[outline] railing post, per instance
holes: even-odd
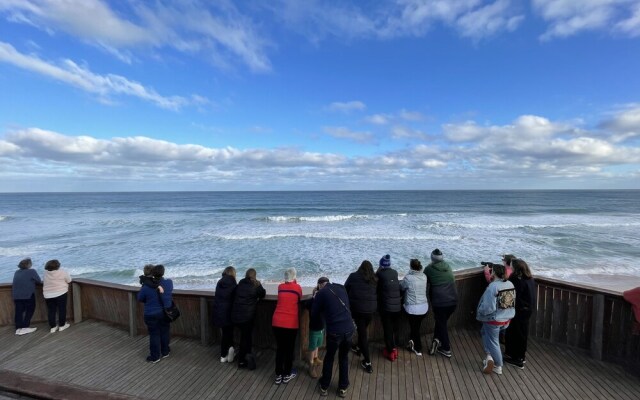
[[[201,342],[203,345],[207,345],[209,340],[209,323],[208,314],[207,299],[204,297],[200,297],[200,330]]]
[[[604,295],[600,294],[593,295],[592,323],[591,332],[591,343],[590,345],[591,357],[602,361],[603,347],[603,333],[605,300]]]
[[[137,303],[136,294],[133,292],[129,292],[128,301],[129,299],[129,335],[134,338],[137,334]]]
[[[82,317],[81,294],[81,287],[79,283],[72,282],[73,307],[73,319],[74,323],[78,323],[82,322]]]

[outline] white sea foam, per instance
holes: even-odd
[[[392,217],[406,217],[407,213],[398,213],[396,214],[374,215],[359,215],[355,214],[347,215],[337,215],[315,216],[274,216],[266,217],[265,220],[271,222],[336,222],[352,220],[377,220]]]
[[[248,240],[265,240],[295,238],[321,239],[346,241],[363,240],[396,240],[401,241],[424,240],[433,240],[452,241],[461,240],[464,236],[456,235],[452,236],[442,235],[399,235],[391,236],[381,232],[364,235],[358,235],[346,234],[342,235],[321,233],[288,233],[274,234],[252,235],[228,235],[204,234],[212,237],[213,239],[237,241]]]

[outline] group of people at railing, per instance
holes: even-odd
[[[446,322],[457,308],[458,300],[453,272],[440,250],[435,248],[425,269],[417,258],[410,261],[409,270],[401,280],[392,265],[390,255],[383,256],[375,273],[372,263],[366,259],[341,285],[321,276],[309,300],[303,300],[302,289],[298,283],[295,268],[286,269],[283,283],[279,284],[276,307],[272,317],[272,331],[276,341],[275,384],[288,383],[297,376],[297,371],[293,366],[295,345],[300,325],[300,306],[309,308],[308,362],[310,375],[319,379],[320,395],[326,395],[332,378],[333,363],[337,351],[339,371],[338,396],[345,396],[349,384],[348,371],[348,353],[353,352],[362,356],[361,366],[368,374],[373,372],[368,340],[368,329],[377,311],[381,320],[384,338],[383,356],[393,363],[398,357],[400,317],[403,311],[408,321],[410,333],[406,348],[410,355],[423,356],[421,325],[431,307],[435,321],[434,334],[427,348],[429,355],[453,356]],[[485,354],[481,372],[502,374],[503,360],[517,367],[525,368],[529,320],[536,303],[536,286],[526,261],[505,254],[502,264],[485,263],[485,275],[489,283],[477,307],[476,319],[482,323],[481,335]],[[217,283],[212,314],[213,325],[221,329],[220,350],[220,363],[231,363],[237,358],[239,368],[256,369],[256,359],[251,348],[257,304],[266,294],[253,268],[247,270],[244,278],[237,282],[235,267],[226,267]],[[170,322],[164,311],[172,304],[173,282],[164,277],[165,269],[163,265],[146,265],[140,280],[141,288],[136,298],[144,304],[144,319],[149,335],[149,349],[148,362],[156,363],[170,355]],[[46,262],[43,291],[48,310],[48,320],[52,332],[67,330],[66,313],[67,291],[71,278],[56,259]],[[31,259],[21,261],[14,277],[13,292],[16,314],[16,335],[22,335],[36,331],[28,325],[35,309],[35,285],[41,282],[37,272],[31,269]],[[237,356],[234,345],[234,328],[240,330],[240,341]],[[319,359],[318,350],[326,339],[325,360]],[[505,355],[503,359],[499,337],[505,332]],[[351,342],[357,334],[357,343]]]
[[[71,326],[66,319],[66,314],[69,285],[71,278],[69,273],[61,267],[60,261],[54,259],[46,262],[44,269],[44,279],[41,279],[36,270],[32,269],[32,261],[29,257],[19,261],[18,269],[14,274],[12,286],[12,295],[15,309],[14,316],[16,335],[25,335],[35,332],[38,328],[30,326],[36,307],[36,300],[35,295],[36,285],[43,285],[43,294],[47,308],[48,321],[51,333],[65,330]]]

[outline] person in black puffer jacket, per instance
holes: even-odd
[[[256,270],[252,268],[247,270],[244,279],[240,280],[235,290],[235,294],[232,307],[231,316],[232,323],[238,327],[241,335],[238,356],[238,366],[241,368],[255,369],[255,358],[252,353],[252,342],[253,328],[257,304],[259,300],[265,298],[266,292],[260,282],[256,278]]]
[[[395,361],[398,356],[398,351],[396,346],[399,334],[399,319],[402,306],[402,302],[401,291],[397,271],[391,268],[390,254],[381,258],[378,271],[376,273],[378,280],[377,288],[378,300],[378,307],[383,327],[385,343],[385,347],[382,354],[391,361]]]
[[[373,372],[370,358],[367,329],[372,320],[374,314],[377,309],[377,285],[378,279],[374,272],[372,264],[369,260],[364,260],[356,272],[350,274],[344,285],[349,297],[351,312],[357,327],[358,337],[358,344],[353,346],[352,349],[357,354],[361,353],[364,359],[361,362],[361,366],[369,373]]]
[[[236,272],[234,267],[229,266],[222,272],[222,277],[217,283],[215,292],[213,309],[212,314],[213,325],[220,328],[222,332],[221,339],[221,348],[220,363],[233,362],[234,357],[233,338],[233,325],[231,319],[231,309],[237,284],[236,281]]]

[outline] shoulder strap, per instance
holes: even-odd
[[[346,310],[348,310],[347,306],[346,305],[340,297],[328,286],[327,285],[327,289],[329,289],[339,301]]]

